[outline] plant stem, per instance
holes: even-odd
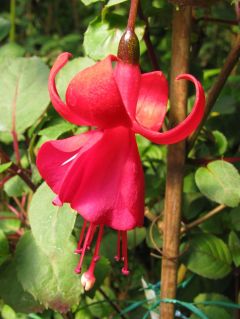
[[[210,211],[206,214],[200,217],[194,221],[188,224],[186,224],[182,227],[181,232],[182,233],[184,233],[197,226],[201,224],[215,215],[223,211],[227,206],[222,204],[221,204]]]
[[[10,21],[11,23],[10,34],[9,38],[10,42],[15,42],[15,21],[16,5],[16,0],[10,0]]]
[[[229,54],[220,73],[212,87],[209,91],[207,97],[205,109],[205,113],[201,123],[197,129],[192,135],[189,140],[188,145],[188,151],[190,151],[194,145],[196,140],[210,113],[225,84],[227,80],[233,69],[239,60],[240,50],[240,33],[237,37],[236,44],[232,49]]]
[[[9,173],[11,171],[15,174],[13,175],[18,175],[30,188],[33,191],[35,191],[37,187],[36,186],[31,180],[30,178],[22,168],[17,165],[13,163],[12,164],[8,169]],[[1,163],[8,162],[10,162],[11,161],[7,154],[0,148],[0,157]]]
[[[119,315],[122,319],[126,319],[126,316],[125,318],[124,314],[121,313],[122,311],[120,307],[109,298],[107,294],[106,294],[102,288],[97,289],[99,290],[99,291],[108,302],[112,307]]]
[[[148,20],[145,16],[142,9],[141,2],[140,0],[139,2],[139,7],[138,14],[139,12],[139,17],[145,24],[145,31],[143,37],[143,39],[147,48],[148,55],[151,62],[152,66],[154,70],[160,70],[158,60],[154,50],[154,47],[151,40],[149,30],[149,25]]]
[[[128,29],[132,31],[134,31],[135,27],[136,18],[138,10],[138,6],[139,0],[131,0],[131,3],[130,8],[128,21],[127,28]]]
[[[196,20],[198,22],[202,21],[209,22],[224,24],[231,25],[238,25],[238,21],[236,20],[231,20],[221,19],[210,17],[202,17]]]
[[[167,167],[167,172],[166,191],[165,204],[163,218],[163,254],[161,276],[161,299],[168,298],[176,298],[177,280],[177,257],[179,253],[180,230],[181,220],[181,209],[184,165],[185,161],[185,143],[184,141],[177,144],[168,146]],[[174,9],[173,18],[172,43],[171,77],[170,96],[170,122],[175,125],[183,120],[186,116],[188,91],[186,81],[175,82],[176,76],[182,73],[187,73],[189,68],[190,42],[192,15],[191,7],[180,7],[178,11]],[[161,318],[166,319],[174,319],[174,303],[161,303],[160,310]]]

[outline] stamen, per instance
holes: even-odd
[[[88,229],[84,243],[82,250],[80,259],[78,264],[76,268],[75,267],[75,272],[77,273],[81,273],[81,269],[83,261],[83,259],[85,255],[87,249],[87,245],[89,241],[90,236],[94,227],[94,224],[92,223],[90,223],[90,225]]]
[[[87,245],[87,250],[90,250],[90,248],[95,232],[95,231],[97,227],[97,225],[94,225],[89,238]]]
[[[93,257],[93,261],[96,262],[100,259],[99,253],[102,237],[103,235],[104,225],[100,225],[99,227],[99,231],[96,244],[94,253]]]
[[[117,246],[117,254],[114,258],[117,262],[120,261],[121,257],[121,231],[118,231]]]
[[[84,219],[84,222],[81,230],[80,237],[78,243],[77,248],[74,253],[76,254],[80,254],[82,251],[82,245],[84,237],[86,226],[87,228],[87,223]]]
[[[94,252],[92,260],[88,270],[84,273],[83,274],[81,278],[81,282],[83,286],[86,291],[90,290],[94,285],[96,279],[94,275],[94,272],[97,261],[100,259],[99,253],[100,249],[100,246],[102,238],[104,226],[102,225],[100,225],[98,235]]]
[[[129,273],[128,264],[128,260],[127,243],[127,233],[126,231],[122,231],[122,253],[124,264],[124,265],[122,269],[123,276],[124,275],[129,275],[130,271]]]

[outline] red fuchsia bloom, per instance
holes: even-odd
[[[94,269],[99,256],[100,243],[102,238],[104,226],[108,226],[118,231],[118,239],[116,261],[123,261],[122,273],[128,276],[127,231],[143,225],[144,211],[144,177],[134,133],[139,133],[153,142],[159,144],[169,144],[181,141],[194,131],[200,122],[203,116],[205,101],[204,93],[201,85],[194,77],[188,74],[181,75],[176,79],[185,79],[190,81],[195,85],[196,93],[196,100],[191,113],[181,124],[164,133],[159,132],[166,113],[168,97],[168,88],[167,81],[163,74],[159,71],[141,74],[139,65],[126,63],[112,55],[90,67],[78,73],[69,83],[66,93],[66,104],[61,100],[56,89],[55,78],[60,69],[64,66],[70,57],[70,53],[63,53],[58,57],[51,70],[49,80],[49,90],[52,103],[59,114],[68,121],[77,125],[88,125],[98,127],[94,130],[62,140],[46,142],[39,151],[37,159],[37,166],[42,176],[50,187],[57,195],[53,203],[60,206],[64,203],[70,203],[71,207],[82,215],[84,222],[76,252],[80,254],[80,260],[75,271],[80,274],[84,255],[89,248],[98,228],[98,234],[94,254],[88,271],[82,275],[81,281],[86,290],[90,289],[95,283]]]

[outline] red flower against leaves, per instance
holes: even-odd
[[[125,275],[129,274],[127,251],[127,231],[143,224],[144,212],[144,177],[134,133],[139,133],[153,142],[159,144],[169,144],[181,141],[194,131],[200,122],[204,112],[205,98],[201,84],[192,76],[185,73],[176,79],[185,79],[194,83],[196,91],[196,99],[191,113],[183,122],[174,128],[164,133],[159,132],[166,113],[168,97],[168,88],[167,81],[163,74],[159,71],[141,74],[138,65],[128,64],[111,55],[92,66],[78,73],[69,83],[66,94],[66,104],[61,100],[56,88],[55,79],[58,71],[67,63],[70,53],[63,53],[58,57],[51,70],[49,80],[49,90],[52,103],[59,114],[68,121],[77,125],[91,125],[98,129],[62,140],[46,142],[39,151],[37,159],[37,166],[42,176],[50,187],[57,195],[53,203],[60,206],[64,203],[70,203],[71,207],[82,215],[84,223],[76,252],[81,255],[79,263],[75,271],[80,274],[84,255],[89,249],[95,233],[98,227],[98,235],[92,261],[87,272],[83,274],[81,281],[86,290],[90,289],[95,282],[94,269],[99,256],[100,243],[102,238],[104,224],[118,231],[118,240],[116,260],[123,260],[124,264],[122,271]]]

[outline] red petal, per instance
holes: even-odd
[[[66,175],[73,164],[76,160],[85,150],[99,139],[102,135],[102,133],[97,131],[91,131],[86,133],[76,136],[71,137],[63,140],[49,141],[43,144],[38,153],[37,160],[37,166],[40,173],[43,178],[54,192],[57,193],[59,192],[63,181]]]
[[[166,79],[162,72],[158,71],[156,72],[146,73],[141,76],[141,81],[139,94],[137,103],[136,118],[139,123],[146,128],[156,131],[158,131],[161,127],[166,113],[168,97],[168,84]]]
[[[185,79],[190,81],[195,84],[196,94],[196,99],[192,111],[184,121],[172,129],[166,132],[162,133],[157,132],[149,130],[145,128],[139,123],[133,119],[133,128],[136,133],[139,133],[147,138],[153,142],[159,144],[171,144],[176,143],[184,139],[192,133],[197,127],[200,123],[204,113],[205,103],[205,97],[203,89],[200,83],[196,78],[188,74],[184,74],[177,77],[177,80],[181,79]]]
[[[69,202],[73,208],[79,212],[88,221],[98,224],[104,224],[118,230],[127,230],[142,225],[143,221],[144,197],[144,184],[142,168],[134,135],[128,128],[118,127],[113,129],[105,130],[102,138],[89,149],[78,157],[65,176],[59,193],[59,197],[62,202]]]
[[[141,74],[139,66],[125,63],[118,61],[114,71],[115,80],[118,86],[122,99],[123,102],[127,112],[130,118],[135,118],[136,112],[136,108],[138,99],[141,80]]]
[[[71,57],[70,53],[65,52],[59,55],[50,71],[48,87],[50,96],[50,98],[54,107],[59,114],[68,121],[75,124],[80,125],[89,125],[92,123],[89,123],[83,119],[76,113],[67,106],[60,98],[56,88],[55,78],[60,69],[68,62],[69,57]]]
[[[159,144],[171,144],[176,143],[184,139],[194,131],[200,123],[204,113],[205,103],[205,97],[203,89],[199,81],[191,75],[187,74],[184,74],[177,77],[177,80],[181,79],[185,79],[190,81],[194,83],[196,91],[196,99],[192,111],[184,121],[172,129],[164,133],[160,133],[145,127],[138,120],[138,115],[135,115],[135,112],[138,94],[139,94],[140,78],[141,77],[139,69],[137,66],[125,64],[119,61],[115,70],[116,83],[117,82],[126,109],[132,121],[132,127],[135,132],[140,134],[147,138],[153,142]],[[163,91],[165,90],[165,84],[163,83],[164,86]]]
[[[119,125],[129,125],[130,122],[124,107],[122,101],[113,73],[112,64],[116,59],[113,55],[108,57],[92,66],[80,72],[73,78],[68,87],[66,95],[66,101],[70,108],[82,118],[94,125],[103,128],[113,127]]]

